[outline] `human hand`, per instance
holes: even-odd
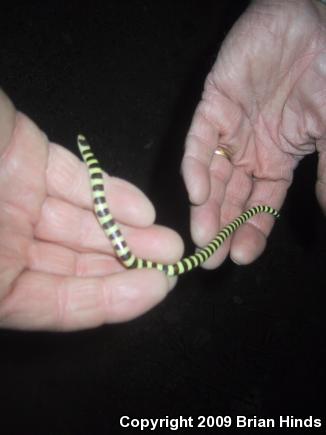
[[[46,137],[31,120],[21,113],[17,112],[6,96],[0,92],[0,326],[10,328],[60,330],[73,330],[92,327],[106,323],[128,320],[140,315],[163,299],[177,281],[156,270],[125,270],[115,258],[110,243],[106,238],[92,211],[92,200],[86,167],[77,157],[62,147],[48,141]],[[166,263],[177,261],[182,253],[183,246],[180,237],[172,231],[153,224],[155,213],[152,205],[139,190],[125,181],[105,176],[105,182],[112,211],[122,228],[130,246],[137,255]]]
[[[216,62],[206,80],[202,99],[197,108],[186,141],[186,148],[182,164],[182,171],[191,203],[191,235],[198,246],[203,246],[214,237],[218,230],[244,210],[258,204],[267,204],[277,209],[281,207],[292,180],[294,168],[304,156],[317,150],[319,158],[316,193],[322,208],[326,211],[326,7],[314,0],[298,0],[292,1],[260,0],[253,3],[233,27],[223,44]],[[257,258],[265,248],[267,237],[273,225],[273,217],[266,215],[259,215],[240,227],[232,238],[227,241],[205,264],[208,269],[220,265],[230,251],[231,259],[238,264],[248,264]],[[214,155],[214,151],[220,144],[232,154],[231,164],[224,156]]]

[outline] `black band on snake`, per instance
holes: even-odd
[[[139,268],[156,269],[165,273],[169,276],[173,276],[180,275],[193,269],[201,265],[216,252],[229,236],[248,220],[257,214],[262,213],[267,213],[277,218],[279,217],[279,212],[270,206],[264,205],[258,205],[251,208],[244,212],[218,232],[215,238],[204,247],[200,249],[195,253],[182,259],[174,264],[163,264],[148,260],[139,258],[133,254],[124,238],[118,225],[109,210],[108,204],[105,196],[103,174],[98,161],[86,139],[83,135],[78,135],[77,142],[82,157],[88,168],[90,183],[92,191],[94,210],[96,216],[102,228],[109,239],[117,256],[123,265],[127,268]]]

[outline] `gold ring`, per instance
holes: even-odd
[[[214,151],[214,154],[217,155],[224,157],[229,161],[231,162],[231,152],[226,149],[222,147],[218,146]]]

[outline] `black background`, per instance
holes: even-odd
[[[317,156],[310,156],[299,166],[279,222],[272,233],[266,252],[252,265],[240,268],[227,260],[217,271],[196,271],[181,278],[176,288],[163,303],[136,320],[123,324],[105,326],[93,330],[64,334],[0,330],[0,434],[96,434],[119,433],[119,416],[148,417],[218,415],[273,417],[283,415],[324,417],[325,395],[325,220],[313,195]],[[147,0],[97,2],[31,2],[18,6],[12,3],[1,7],[0,84],[19,109],[28,115],[55,141],[77,153],[76,134],[81,131],[88,137],[105,169],[136,184],[151,198],[157,210],[158,222],[174,228],[181,234],[190,250],[188,205],[186,193],[179,172],[185,136],[201,92],[204,80],[214,61],[221,42],[248,2],[197,1],[157,2]],[[197,430],[198,433],[220,433],[224,431]]]

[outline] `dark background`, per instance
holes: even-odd
[[[267,250],[258,261],[248,267],[237,267],[228,260],[216,271],[195,271],[180,278],[177,286],[164,302],[140,318],[130,322],[76,333],[42,333],[0,330],[0,434],[96,434],[119,433],[119,418],[123,415],[148,418],[207,415],[241,415],[267,417],[283,415],[324,417],[325,403],[325,221],[313,195],[317,158],[311,155],[300,165],[279,221],[270,238]],[[190,250],[188,205],[186,193],[179,172],[185,136],[201,92],[204,80],[216,57],[220,44],[233,23],[245,8],[247,2],[209,1],[156,2],[147,0],[80,3],[31,2],[18,6],[12,3],[1,7],[0,54],[0,84],[21,111],[27,114],[55,141],[77,153],[76,134],[81,131],[88,137],[105,169],[136,184],[150,197],[157,209],[158,222],[174,228],[181,234]],[[217,433],[216,430],[197,430],[198,433]]]

